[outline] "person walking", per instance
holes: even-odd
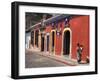
[[[77,62],[80,63],[81,61],[82,52],[83,48],[83,45],[80,45],[78,42],[77,45]]]

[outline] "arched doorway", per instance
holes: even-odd
[[[50,39],[50,47],[51,49],[50,50],[51,54],[55,54],[55,50],[56,42],[55,44],[56,40],[56,30],[51,30]]]
[[[52,35],[52,48],[54,48],[54,39],[55,41],[54,34],[55,32],[53,30]]]
[[[37,29],[35,32],[35,44],[38,48],[38,41],[39,31]]]
[[[34,31],[32,31],[31,34],[31,43],[34,48]]]
[[[45,35],[41,34],[41,51],[44,51],[44,36]]]
[[[49,51],[49,35],[47,35],[47,51]]]
[[[66,31],[64,32],[63,45],[63,55],[69,55],[70,53],[70,31]]]

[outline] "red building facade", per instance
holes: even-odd
[[[37,48],[41,51],[43,52],[47,52],[52,55],[55,55],[63,57],[69,58],[73,60],[77,60],[77,52],[76,54],[77,43],[81,43],[79,44],[83,45],[82,57],[82,61],[86,61],[87,57],[91,56],[89,54],[89,16],[87,15],[57,15],[59,16],[52,17],[46,20],[36,24],[30,28],[31,32],[31,45],[33,48]]]

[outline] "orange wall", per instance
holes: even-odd
[[[55,50],[57,55],[61,55],[62,47],[62,34],[60,35],[56,35],[56,43]],[[58,23],[58,27],[60,30],[60,27],[62,32],[63,29],[63,24],[64,26],[63,21],[62,21]],[[62,24],[62,28],[61,25],[60,24]]]
[[[89,16],[78,16],[80,17],[76,17],[70,20],[70,27],[72,31],[72,58],[76,59],[76,46],[78,42],[83,45],[84,49],[83,47],[82,57],[82,60],[86,60],[86,56],[89,56]]]
[[[70,28],[72,32],[72,40],[71,45],[72,43],[71,47],[72,45],[71,54],[72,52],[71,56],[72,54],[71,58],[76,59],[77,55],[76,56],[76,51],[77,43],[81,43],[79,44],[83,45],[82,60],[86,60],[86,57],[89,56],[89,16],[75,16],[77,17],[72,17],[74,18],[70,19],[69,24],[70,22]],[[62,47],[62,33],[64,29],[65,24],[64,26],[64,20],[60,21],[58,24],[58,28],[61,28],[61,35],[57,36],[56,34],[55,45],[55,51],[56,55],[61,55]],[[51,33],[52,27],[51,25],[48,25],[45,30],[46,33]]]

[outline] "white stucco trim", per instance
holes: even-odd
[[[63,45],[64,33],[65,31],[69,31],[70,33],[70,52],[69,57],[71,60],[72,52],[71,54],[72,46],[72,32],[70,28],[68,26],[66,29],[65,27],[62,33],[62,47],[61,56],[63,56],[64,58],[63,51]]]

